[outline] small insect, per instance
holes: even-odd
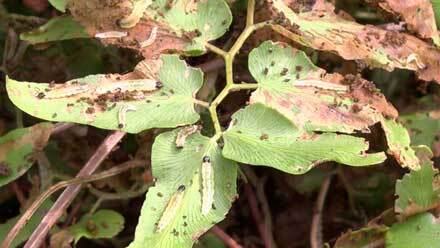
[[[156,228],[156,232],[161,232],[170,222],[174,217],[181,204],[184,195],[185,187],[186,186],[182,185],[176,190],[178,191],[174,194],[172,196],[168,202],[162,215],[158,223]]]
[[[112,38],[120,38],[125,37],[129,34],[127,32],[113,31],[109,31],[107,32],[96,33],[95,35],[95,38],[103,39]]]
[[[103,84],[101,84],[99,88],[96,89],[95,93],[99,95],[104,94],[108,92],[123,91],[121,92],[128,91],[154,91],[159,89],[163,87],[163,84],[153,79],[141,79],[137,80],[123,80],[114,82],[110,82]]]
[[[211,159],[209,156],[204,156],[203,159],[201,171],[202,183],[202,214],[206,216],[211,209],[214,201],[214,180]]]
[[[126,17],[118,21],[118,25],[122,28],[131,28],[135,26],[140,20],[143,17],[144,13],[148,7],[152,2],[152,0],[132,0],[133,6],[132,11],[129,16]]]
[[[37,94],[37,98],[42,99],[54,99],[63,98],[75,95],[89,91],[90,89],[89,85],[85,84],[71,84],[67,81],[65,84],[59,87],[56,87],[52,88],[48,91],[44,92],[40,92]]]
[[[146,38],[148,39],[141,42],[140,43],[140,47],[142,48],[152,45],[156,39],[157,35],[158,27],[156,26],[154,27],[153,27],[149,36],[150,37]]]
[[[330,83],[316,79],[306,79],[304,80],[296,80],[293,85],[298,87],[314,87],[327,90],[344,91],[348,91],[348,87],[344,85],[342,85]]]
[[[125,105],[122,105],[118,112],[118,128],[122,128],[125,127],[126,121],[126,113],[129,111],[135,111],[138,109],[134,106],[130,105],[123,104]]]
[[[175,142],[177,148],[183,148],[185,144],[186,140],[186,138],[201,129],[199,125],[191,125],[183,128],[178,132],[177,137]]]

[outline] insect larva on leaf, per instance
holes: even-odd
[[[152,0],[134,0],[132,1],[133,5],[132,11],[130,15],[122,19],[118,20],[118,25],[122,28],[131,28],[135,26],[140,20],[143,16],[145,11],[152,2]]]
[[[171,221],[175,216],[176,213],[180,206],[183,199],[185,189],[185,185],[182,185],[178,188],[176,193],[172,195],[166,206],[164,211],[158,223],[156,228],[156,232],[159,232],[163,230]]]
[[[127,32],[113,31],[109,31],[107,32],[96,33],[95,35],[95,38],[103,39],[110,38],[120,38],[125,37],[129,34]]]
[[[186,140],[187,136],[188,137],[199,130],[200,130],[200,126],[198,125],[191,125],[189,126],[184,127],[178,132],[177,137],[175,143],[177,148],[183,148],[185,144]]]
[[[145,40],[141,42],[140,43],[140,47],[142,48],[152,45],[156,39],[158,30],[158,27],[156,26],[154,26],[151,31],[149,37]]]
[[[129,111],[135,111],[138,109],[134,106],[125,104],[121,106],[118,112],[118,128],[122,128],[125,127],[126,123],[126,113]]]
[[[67,81],[64,85],[59,87],[50,89],[49,91],[43,92],[39,92],[36,96],[40,99],[54,99],[63,98],[75,95],[86,92],[89,90],[89,85],[85,84],[84,85],[78,84],[69,84]]]
[[[156,80],[152,79],[141,79],[137,80],[123,80],[114,82],[110,82],[106,83],[100,85],[100,87],[96,89],[96,93],[99,94],[104,94],[110,92],[115,92],[116,90],[124,92],[127,91],[154,91],[159,89],[163,87],[162,83]]]
[[[203,158],[201,171],[202,183],[202,214],[206,216],[211,209],[214,201],[214,179],[213,170],[211,162],[211,158],[208,156],[204,156]]]
[[[348,87],[344,85],[334,84],[335,83],[330,83],[316,79],[306,79],[302,80],[296,80],[293,85],[297,87],[314,87],[327,90],[344,91],[348,91]]]

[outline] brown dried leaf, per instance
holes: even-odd
[[[386,0],[381,2],[374,1],[379,7],[390,13],[395,15],[400,18],[408,24],[408,28],[416,32],[423,38],[431,38],[438,47],[440,45],[440,41],[439,34],[437,28],[435,17],[431,1],[427,0]]]
[[[434,80],[440,83],[440,50],[411,35],[400,33],[396,31],[389,31],[370,25],[362,25],[355,22],[349,21],[329,10],[328,7],[323,10],[306,12],[297,14],[282,0],[270,0],[271,11],[273,15],[277,16],[276,21],[278,24],[272,26],[275,30],[303,45],[311,47],[315,49],[333,52],[348,60],[362,60],[372,67],[379,67],[390,71],[396,68],[408,69],[416,72],[421,79],[427,81]]]

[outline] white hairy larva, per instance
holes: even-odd
[[[344,91],[348,91],[348,87],[344,85],[342,85],[330,83],[316,79],[306,79],[302,80],[298,80],[294,81],[293,85],[299,87],[314,87],[327,90]]]
[[[178,132],[177,137],[175,143],[177,148],[181,148],[184,147],[186,140],[186,138],[201,129],[199,125],[191,125],[183,128]]]
[[[416,66],[417,64],[418,69],[422,69],[426,68],[426,65],[422,62],[420,60],[418,55],[414,53],[413,53],[409,55],[406,60],[406,64],[411,64],[409,63],[415,62]]]
[[[129,111],[135,111],[138,109],[134,106],[125,104],[121,106],[118,112],[118,128],[122,128],[125,127],[126,121],[126,113]]]
[[[144,14],[145,11],[152,2],[152,0],[133,0],[133,6],[132,11],[129,16],[126,17],[118,21],[119,26],[122,28],[131,28],[135,26],[140,20]]]
[[[210,157],[208,156],[204,156],[203,159],[201,171],[202,183],[202,214],[206,216],[211,209],[214,201],[214,178],[212,166]]]
[[[142,48],[152,45],[156,39],[157,35],[158,27],[156,26],[154,26],[151,31],[149,36],[146,41],[145,39],[144,41],[140,42],[140,47]]]
[[[156,232],[159,232],[163,230],[171,221],[175,216],[177,211],[179,208],[183,199],[185,189],[185,185],[181,185],[177,190],[178,191],[174,194],[172,196],[168,202],[162,215],[158,223],[156,228]]]
[[[96,89],[96,94],[104,94],[109,92],[122,91],[122,92],[129,91],[154,91],[163,87],[162,83],[152,79],[140,79],[138,80],[124,80],[113,82],[111,82],[100,84],[99,88]]]
[[[103,39],[110,38],[119,38],[126,37],[128,35],[127,32],[113,31],[109,31],[107,32],[96,33],[95,35],[95,38]]]

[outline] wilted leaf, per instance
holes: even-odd
[[[0,187],[16,179],[25,173],[32,165],[35,160],[33,155],[38,152],[42,151],[46,144],[54,126],[49,123],[40,123],[28,128],[15,129],[0,138]]]
[[[64,12],[65,12],[66,8],[66,7],[68,0],[49,0],[49,3],[53,6],[58,10]]]
[[[437,46],[440,45],[439,34],[437,28],[433,7],[430,0],[388,0],[384,1],[376,2],[377,5],[386,11],[395,15],[400,18],[407,23],[409,29],[413,30],[417,33],[423,38],[431,38]]]
[[[174,127],[196,122],[199,117],[194,108],[194,95],[203,83],[203,74],[200,69],[196,69],[189,67],[175,55],[163,55],[160,60],[152,62],[152,66],[158,66],[158,71],[149,74],[150,78],[141,77],[135,72],[122,75],[94,75],[70,81],[70,84],[59,85],[25,82],[20,82],[7,78],[7,91],[12,102],[24,111],[34,116],[44,119],[54,121],[73,122],[90,125],[106,129],[120,129],[133,134],[154,127]],[[145,81],[123,81],[126,80],[141,80]],[[132,86],[140,84],[139,88]]]
[[[389,227],[383,226],[374,226],[372,227],[366,227],[359,230],[353,231],[349,231],[340,236],[335,243],[334,248],[357,248],[376,247],[383,247],[385,241],[385,235]],[[383,244],[382,246],[379,244]]]
[[[350,136],[331,133],[316,134],[308,133],[298,129],[285,117],[276,111],[261,104],[257,103],[249,106],[233,115],[231,125],[224,134],[225,146],[223,151],[223,155],[230,159],[249,164],[270,166],[289,173],[296,174],[302,174],[308,171],[316,164],[327,161],[335,161],[344,164],[355,166],[363,166],[377,164],[382,162],[386,159],[384,153],[377,153],[369,154],[365,152],[368,150],[368,144],[364,139]]]
[[[389,248],[436,248],[440,243],[440,226],[438,223],[439,220],[434,217],[431,213],[423,213],[411,217],[405,221],[401,223],[394,224],[389,230],[386,235],[386,247]]]
[[[338,74],[326,74],[324,70],[315,66],[302,51],[298,51],[288,46],[267,41],[251,52],[249,56],[249,68],[252,75],[260,85],[251,97],[251,103],[260,102],[277,110],[289,119],[298,127],[310,131],[325,131],[351,133],[357,130],[369,132],[369,127],[385,117],[392,118],[397,117],[397,112],[393,106],[387,102],[385,98],[375,87],[372,83],[352,75],[344,77]]]
[[[370,25],[362,25],[342,17],[335,14],[332,6],[327,3],[327,7],[320,10],[301,13],[297,14],[282,0],[272,0],[270,4],[272,10],[277,17],[279,24],[287,28],[287,30],[280,30],[280,26],[274,24],[274,28],[287,36],[303,45],[311,47],[315,49],[333,52],[348,60],[361,60],[372,67],[379,67],[390,71],[396,68],[408,69],[416,72],[420,78],[427,81],[435,80],[440,84],[440,50],[411,35],[400,33],[396,31],[389,31]]]
[[[440,137],[440,111],[435,111],[423,112],[405,115],[401,117],[404,124],[410,132],[411,140],[411,145],[426,145],[430,147],[435,151],[435,145]]]
[[[153,58],[166,51],[176,51],[196,55],[203,53],[205,49],[205,43],[220,37],[226,32],[232,20],[232,16],[228,6],[223,0],[209,0],[205,1],[183,0],[170,1],[166,0],[159,0],[131,5],[131,1],[121,1],[115,5],[113,2],[82,0],[80,1],[70,1],[69,7],[74,17],[84,25],[91,36],[101,36],[106,33],[117,31],[119,35],[128,32],[120,39],[116,37],[100,39],[106,44],[115,44],[119,46],[126,47],[140,51],[145,58]],[[132,13],[133,6],[135,7],[133,13],[138,13],[135,18],[130,18],[130,28],[121,28],[118,24]],[[140,14],[143,14],[143,18],[139,20]]]
[[[18,246],[29,238],[33,232],[40,223],[46,213],[51,207],[54,203],[50,200],[46,200],[31,217],[25,226],[21,230],[11,244],[9,248],[13,248]],[[0,237],[4,238],[15,225],[18,220],[20,219],[21,215],[8,220],[4,223],[0,224]]]
[[[401,124],[393,120],[385,120],[385,119],[381,121],[382,127],[385,133],[386,138],[388,145],[388,153],[392,155],[402,167],[407,167],[411,169],[416,170],[420,168],[420,162],[416,155],[414,150],[410,146],[411,143],[409,134],[406,128]]]
[[[32,44],[44,43],[54,41],[71,39],[80,38],[89,38],[89,35],[86,33],[84,28],[70,16],[62,16],[53,18],[43,25],[36,29],[29,32],[23,33],[20,35],[20,39],[27,41]]]
[[[118,234],[124,227],[124,219],[122,215],[115,211],[111,210],[100,210],[90,216],[87,215],[83,216],[79,222],[67,228],[67,229],[73,236],[76,243],[80,238],[85,237],[91,239],[110,238]]]
[[[421,169],[417,171],[412,171],[396,182],[396,194],[398,198],[395,203],[395,211],[404,216],[408,216],[434,208],[440,204],[440,198],[438,170],[433,168],[431,161],[425,161],[421,167]]]
[[[128,248],[144,248],[146,243],[150,247],[172,248],[177,247],[191,247],[201,235],[216,223],[223,219],[231,206],[231,202],[235,199],[236,193],[237,164],[222,157],[220,150],[215,141],[196,133],[187,137],[184,148],[176,148],[175,142],[179,129],[159,135],[156,139],[152,149],[152,169],[153,175],[157,180],[154,187],[149,189],[141,213],[134,240]],[[206,215],[202,215],[202,184],[204,179],[201,171],[204,156],[210,156],[213,179],[213,188],[214,192],[212,208]]]

